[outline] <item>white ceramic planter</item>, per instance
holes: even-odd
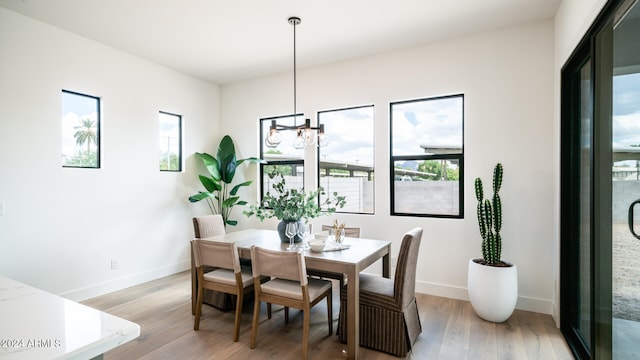
[[[516,264],[509,267],[496,267],[483,265],[476,263],[470,258],[468,268],[468,289],[470,301],[474,310],[478,316],[488,321],[499,323],[505,321],[510,317],[514,310],[516,305],[518,294],[517,269]]]

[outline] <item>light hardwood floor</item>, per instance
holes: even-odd
[[[190,275],[187,271],[92,299],[82,303],[137,323],[142,327],[140,337],[105,354],[104,359],[275,359],[281,360],[299,359],[301,354],[302,316],[297,310],[291,309],[290,324],[284,325],[284,310],[274,304],[272,320],[266,318],[266,305],[262,306],[256,349],[249,348],[253,302],[244,303],[239,342],[233,343],[232,338],[234,311],[223,312],[205,304],[199,330],[194,332],[190,298]],[[573,359],[569,348],[549,315],[517,310],[507,322],[499,324],[487,322],[476,317],[469,302],[454,299],[418,294],[417,300],[422,326],[422,332],[407,359]],[[309,349],[309,359],[346,359],[346,345],[341,343],[335,335],[329,336],[326,321],[326,305],[323,301],[312,309]],[[361,347],[360,354],[362,359],[398,359],[397,357]],[[339,311],[338,284],[334,281],[334,334]]]

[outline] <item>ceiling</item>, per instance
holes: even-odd
[[[561,0],[281,0],[0,0],[0,6],[168,67],[217,84],[224,84],[289,71],[293,68],[293,26],[286,20],[291,16],[298,16],[303,20],[296,28],[297,67],[300,68],[353,58],[453,37],[553,17]]]

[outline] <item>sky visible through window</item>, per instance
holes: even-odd
[[[640,146],[640,73],[614,76],[613,81],[613,149],[620,149]]]
[[[331,161],[373,166],[374,164],[373,144],[374,132],[374,110],[373,106],[367,106],[358,108],[321,112],[319,118],[320,123],[325,124],[325,134],[330,138],[327,146],[321,148],[320,152],[321,160]]]
[[[419,101],[393,104],[393,115],[392,127],[393,140],[393,156],[412,155],[421,155],[426,153],[422,146],[431,147],[462,148],[463,109],[461,96],[432,99]]]

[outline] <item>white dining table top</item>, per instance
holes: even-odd
[[[137,338],[140,334],[140,326],[132,322],[24,284],[5,277],[0,276],[0,360],[43,359],[91,359],[126,342]]]

